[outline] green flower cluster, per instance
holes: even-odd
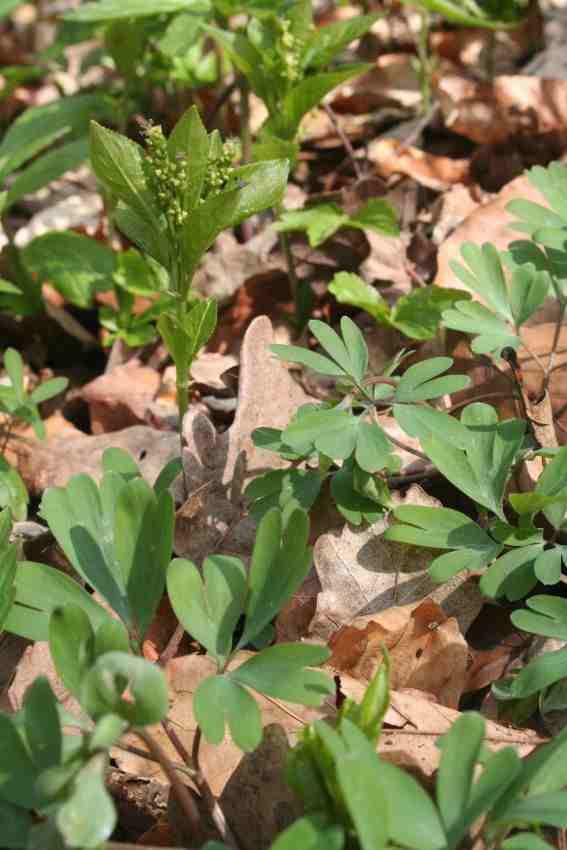
[[[143,161],[144,172],[148,186],[160,209],[174,228],[179,230],[184,224],[189,214],[183,209],[182,196],[188,179],[186,158],[181,156],[171,160],[168,152],[166,139],[161,126],[148,123],[143,128],[146,144],[146,155]]]
[[[299,40],[291,31],[291,22],[287,19],[278,21],[280,28],[281,57],[283,61],[284,69],[284,76],[289,83],[294,84],[298,82],[302,79],[301,59],[302,45]]]
[[[219,148],[218,153],[210,153],[201,198],[202,201],[218,195],[229,187],[235,172],[234,162],[240,153],[240,149],[238,141],[234,139],[228,139]]]

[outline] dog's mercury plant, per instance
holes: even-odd
[[[264,161],[241,167],[234,164],[238,151],[233,141],[223,143],[218,133],[207,134],[196,108],[192,107],[181,118],[167,140],[160,126],[144,125],[145,148],[124,137],[93,122],[91,130],[91,162],[98,179],[114,202],[114,219],[117,226],[145,255],[160,265],[168,276],[172,307],[159,318],[158,329],[176,365],[178,406],[181,419],[188,408],[189,368],[199,349],[208,341],[216,326],[216,303],[210,299],[198,301],[192,290],[192,280],[201,258],[222,231],[267,208],[279,205],[287,182],[288,164],[285,160]]]

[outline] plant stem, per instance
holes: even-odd
[[[294,299],[296,328],[299,336],[310,318],[312,296],[311,289],[308,283],[301,282],[297,275],[294,258],[288,232],[278,232],[280,246],[286,262],[291,292]],[[275,213],[276,220],[283,210],[280,207]]]
[[[548,362],[545,372],[544,381],[544,390],[548,389],[551,374],[554,369],[554,364],[558,348],[561,330],[567,307],[567,301],[562,301],[559,314],[556,323],[554,331],[554,336]]]
[[[252,156],[252,140],[250,122],[250,87],[247,78],[242,75],[239,80],[240,102],[240,134],[242,150],[242,160],[243,164],[250,163]]]
[[[420,69],[420,81],[422,100],[422,112],[426,113],[430,112],[432,99],[431,88],[431,57],[429,49],[430,21],[430,15],[428,9],[421,9],[421,24],[417,42],[417,51]]]
[[[198,725],[193,740],[192,753],[191,757],[185,747],[178,737],[170,722],[166,719],[162,722],[162,726],[175,750],[183,761],[190,768],[193,781],[210,813],[213,821],[224,842],[236,850],[238,850],[238,844],[225,816],[204,775],[200,765],[199,755],[202,736],[201,730]]]
[[[363,176],[362,170],[356,156],[356,154],[348,136],[344,131],[335,113],[329,104],[323,102],[323,108],[337,133],[345,149],[352,164],[357,180],[361,180]]]
[[[181,780],[160,745],[145,731],[139,729],[136,733],[144,743],[152,756],[158,760],[163,770],[170,782],[173,790],[187,818],[194,833],[198,834],[200,830],[200,814],[196,804],[189,790]]]

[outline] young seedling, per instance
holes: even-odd
[[[4,364],[7,374],[7,383],[0,384],[0,412],[3,421],[0,427],[1,442],[0,447],[0,509],[9,507],[15,520],[25,520],[27,515],[28,494],[25,486],[17,470],[9,465],[3,455],[12,435],[16,422],[24,422],[31,425],[38,439],[44,439],[46,434],[45,427],[42,421],[39,409],[40,404],[58,395],[66,389],[69,381],[65,378],[54,378],[44,382],[29,393],[25,389],[24,365],[20,354],[15,349],[9,348],[4,352]]]

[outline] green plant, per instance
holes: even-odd
[[[375,748],[388,702],[387,673],[380,669],[359,706],[349,700],[340,710],[334,726],[320,720],[306,727],[288,762],[288,782],[304,804],[305,814],[274,841],[270,850],[307,850],[355,848],[362,850],[401,847],[418,850],[453,850],[468,846],[473,834],[488,848],[544,850],[553,846],[540,835],[543,825],[562,829],[567,821],[567,793],[563,789],[567,779],[564,764],[567,741],[566,731],[523,761],[511,746],[492,752],[484,747],[485,720],[476,713],[463,714],[439,740],[441,755],[433,799],[409,773],[377,755]]]
[[[353,215],[348,215],[335,204],[322,204],[300,210],[291,210],[283,212],[275,226],[276,230],[283,233],[298,231],[306,231],[310,246],[314,248],[318,247],[337,232],[341,227],[348,227],[363,230],[369,229],[382,234],[394,236],[399,235],[399,229],[394,209],[389,202],[378,198],[373,198],[366,202]]]
[[[460,290],[428,286],[415,289],[406,295],[399,297],[394,306],[390,307],[386,300],[377,289],[364,281],[357,274],[338,272],[329,286],[329,290],[339,304],[346,304],[363,310],[373,317],[376,322],[396,329],[411,339],[421,340],[432,339],[437,335],[441,324],[443,313],[457,301],[463,301],[464,293]]]
[[[256,748],[262,739],[262,716],[250,691],[309,706],[317,706],[336,689],[331,677],[310,667],[324,662],[330,653],[325,647],[297,644],[270,645],[273,635],[271,621],[302,583],[311,566],[307,514],[295,510],[284,525],[279,510],[269,511],[259,525],[249,572],[236,557],[210,555],[200,571],[189,561],[171,558],[174,511],[168,488],[180,469],[176,460],[164,469],[153,488],[142,479],[132,458],[118,450],[108,450],[103,457],[104,474],[99,487],[86,475],[74,477],[66,487],[47,490],[40,511],[79,578],[105,601],[113,616],[74,579],[47,565],[18,561],[15,546],[9,543],[10,514],[0,513],[1,606],[0,623],[7,630],[34,640],[47,640],[57,673],[95,727],[64,715],[45,681],[39,678],[27,692],[22,712],[14,717],[0,715],[0,738],[6,758],[0,784],[0,818],[3,825],[13,821],[13,831],[3,831],[2,842],[8,847],[44,846],[48,848],[98,848],[109,837],[116,821],[115,809],[104,786],[109,750],[128,732],[140,736],[150,757],[160,760],[189,818],[200,817],[175,772],[180,770],[195,781],[208,805],[214,800],[198,764],[198,742],[190,760],[181,748],[182,763],[173,768],[144,727],[167,719],[167,685],[161,670],[140,657],[142,642],[167,584],[169,598],[182,623],[216,661],[217,672],[203,680],[196,691],[193,706],[198,726],[197,741],[222,742],[227,724],[236,744],[247,752]],[[80,735],[62,735],[62,724],[78,726]],[[238,651],[253,644],[259,650],[243,660]]]
[[[54,378],[44,382],[28,393],[25,386],[24,373],[24,365],[20,354],[15,349],[9,348],[4,352],[4,365],[8,379],[0,385],[0,415],[2,419],[0,430],[1,439],[0,448],[0,509],[9,508],[15,520],[25,520],[27,515],[28,494],[25,486],[17,470],[10,465],[2,455],[12,435],[15,424],[19,422],[30,424],[39,439],[45,439],[45,427],[40,416],[39,405],[63,392],[68,384],[67,378]]]
[[[207,134],[196,108],[192,107],[181,118],[167,140],[160,126],[145,126],[146,150],[125,137],[94,123],[91,130],[91,160],[94,171],[114,204],[114,219],[119,229],[152,261],[163,269],[168,278],[167,292],[171,298],[171,308],[159,317],[158,330],[176,365],[178,406],[181,420],[188,406],[189,368],[199,349],[208,341],[216,325],[216,304],[213,300],[197,301],[191,289],[193,277],[202,256],[222,231],[271,206],[279,204],[287,181],[288,167],[284,160],[275,160],[239,167],[233,165],[237,150],[231,142],[222,143],[218,132]]]
[[[251,482],[245,491],[253,514],[260,517],[269,506],[276,504],[286,511],[299,504],[306,510],[312,507],[327,479],[336,505],[347,520],[356,525],[377,520],[391,504],[387,475],[399,472],[400,463],[394,452],[394,445],[405,447],[385,432],[375,414],[392,410],[400,426],[412,436],[450,431],[464,443],[469,438],[467,430],[447,414],[430,404],[440,397],[463,389],[470,382],[466,376],[445,374],[453,364],[451,358],[439,357],[409,367],[400,378],[395,374],[404,358],[404,351],[375,379],[368,376],[368,351],[362,333],[348,317],[342,317],[340,336],[324,323],[314,320],[309,323],[309,328],[324,350],[324,355],[295,346],[274,345],[270,349],[281,359],[298,363],[336,380],[336,396],[333,401],[301,407],[284,431],[263,427],[253,432],[254,445],[276,452],[292,463],[289,469],[271,471]]]
[[[313,23],[312,0],[285,0],[276,4],[266,3],[243,4],[250,16],[245,30],[233,32],[215,27],[206,28],[227,52],[238,71],[246,78],[251,89],[264,103],[269,115],[261,129],[256,147],[257,158],[284,156],[294,162],[298,149],[297,141],[301,121],[308,112],[319,104],[325,95],[342,83],[368,69],[368,65],[345,65],[333,71],[323,71],[353,40],[361,37],[377,19],[377,15],[361,16],[315,29]]]
[[[514,676],[499,681],[493,687],[493,692],[500,701],[511,704],[513,716],[530,715],[537,705],[542,716],[559,711],[564,711],[567,706],[567,694],[565,686],[567,681],[567,648],[544,652],[531,661]],[[527,609],[518,610],[512,613],[511,618],[514,625],[526,632],[547,638],[553,638],[563,641],[567,640],[567,600],[559,597],[543,595],[534,595],[526,601]]]
[[[130,349],[148,344],[158,338],[156,323],[161,315],[171,309],[172,299],[168,292],[168,279],[164,269],[135,250],[131,249],[118,255],[113,280],[113,288],[116,306],[102,307],[99,312],[100,325],[107,331],[103,344],[108,347],[118,340],[122,340]],[[135,312],[134,307],[136,296],[148,299],[151,303],[141,311]]]

